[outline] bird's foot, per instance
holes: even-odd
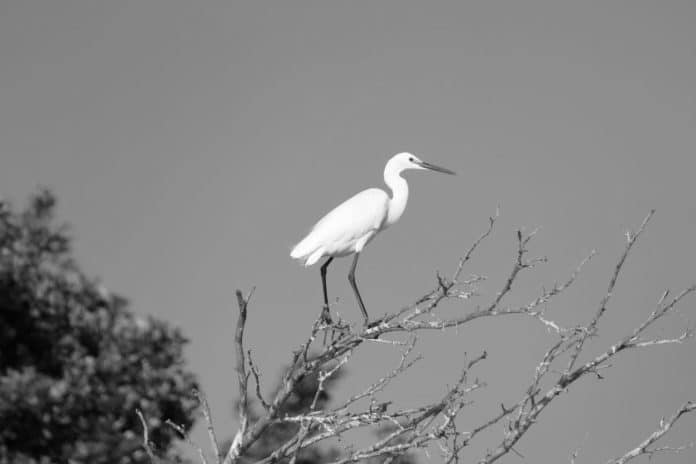
[[[329,308],[326,304],[322,307],[322,311],[320,317],[321,322],[326,325],[332,325],[333,321],[331,317]]]
[[[333,343],[345,334],[350,332],[350,326],[345,323],[340,317],[335,321],[331,318],[328,306],[324,306],[320,317],[316,322],[321,325],[319,328],[324,332],[323,345],[327,346],[327,336],[330,331],[330,342]]]

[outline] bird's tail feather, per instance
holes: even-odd
[[[317,262],[320,258],[321,259],[324,254],[324,248],[320,247],[308,256],[304,264],[306,266],[310,266]]]
[[[306,241],[302,240],[291,250],[290,254],[291,258],[296,259],[300,259],[305,257],[314,250],[308,247]]]
[[[290,256],[294,259],[305,259],[305,267],[315,263],[319,259],[321,258],[323,252],[322,247],[317,245],[311,233],[298,243],[291,251]]]

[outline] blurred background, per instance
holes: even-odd
[[[436,285],[435,272],[450,273],[500,205],[501,220],[465,272],[486,275],[478,301],[446,306],[447,315],[464,311],[495,296],[514,261],[516,229],[540,229],[529,251],[550,261],[522,277],[508,304],[523,304],[562,279],[594,248],[598,252],[572,289],[550,306],[549,315],[568,325],[585,323],[594,313],[625,243],[624,231],[637,226],[652,207],[658,212],[628,262],[598,338],[588,348],[594,355],[647,318],[664,288],[678,290],[696,281],[696,212],[694,178],[696,170],[696,3],[689,1],[649,1],[300,2],[11,0],[0,3],[0,194],[18,206],[42,185],[58,196],[58,217],[70,223],[77,258],[86,272],[131,301],[133,311],[172,322],[190,341],[184,355],[208,396],[220,435],[230,437],[235,429],[234,326],[237,314],[233,289],[256,290],[250,306],[246,336],[268,392],[321,309],[319,267],[305,269],[289,258],[290,249],[322,214],[362,188],[381,186],[385,160],[402,150],[459,172],[457,178],[419,172],[407,173],[412,197],[400,223],[375,239],[361,259],[357,277],[369,312],[375,315],[402,307]],[[578,462],[602,462],[636,445],[682,402],[695,399],[694,343],[625,353],[601,380],[585,379],[559,400],[516,448],[525,458],[509,455],[502,462],[567,462],[572,451],[580,447]],[[540,325],[522,318],[494,318],[442,333],[423,335],[417,349],[426,358],[385,394],[403,406],[438,398],[458,377],[464,354],[487,350],[490,358],[475,373],[489,385],[475,398],[480,406],[465,418],[474,422],[519,399],[552,338]],[[355,356],[334,394],[341,395],[372,382],[399,360],[394,346],[376,344]],[[341,316],[358,324],[360,315],[346,278],[350,260],[339,260],[329,269],[329,291]],[[663,324],[652,335],[671,337],[695,323],[693,299]],[[679,444],[693,440],[696,419],[686,417],[668,441]],[[660,458],[669,463],[694,462],[692,450]],[[199,425],[192,437],[205,445],[205,434]],[[417,458],[439,462],[437,453]]]

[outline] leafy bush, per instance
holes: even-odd
[[[172,445],[177,434],[162,421],[168,419],[187,430],[191,428],[197,403],[190,393],[196,385],[195,377],[184,365],[182,349],[187,341],[180,331],[157,319],[137,316],[130,312],[126,299],[111,294],[96,281],[86,276],[71,256],[71,241],[64,226],[55,226],[53,218],[55,198],[49,191],[43,191],[33,197],[26,211],[14,212],[9,204],[0,201],[0,463],[88,462],[93,463],[141,463],[150,462],[142,447],[142,428],[135,411],[140,408],[149,420],[150,437],[161,454],[171,458],[177,457]]]

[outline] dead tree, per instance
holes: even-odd
[[[626,245],[609,279],[608,286],[589,320],[584,325],[565,327],[546,315],[549,304],[574,283],[594,252],[585,258],[564,282],[552,285],[523,307],[504,304],[520,275],[532,269],[545,259],[528,257],[528,245],[535,235],[516,232],[517,247],[510,272],[497,293],[487,302],[473,306],[457,318],[441,318],[436,312],[443,301],[453,299],[469,305],[483,276],[461,277],[480,244],[489,237],[499,215],[490,218],[487,230],[471,245],[449,277],[438,275],[434,288],[406,307],[386,314],[376,326],[355,328],[340,321],[329,324],[320,316],[313,325],[305,342],[293,352],[289,365],[282,377],[282,385],[272,398],[263,398],[258,369],[244,347],[244,331],[250,297],[236,291],[239,314],[235,335],[237,376],[240,398],[238,410],[239,426],[228,449],[220,451],[207,404],[201,399],[213,451],[207,454],[198,447],[202,463],[236,464],[271,425],[282,423],[297,423],[296,432],[272,453],[256,463],[269,464],[281,461],[294,464],[301,450],[359,429],[390,426],[388,433],[361,447],[350,447],[331,464],[343,464],[370,459],[388,463],[408,452],[433,446],[440,451],[446,464],[457,462],[463,449],[475,451],[481,434],[501,425],[504,431],[495,447],[481,448],[477,463],[492,464],[509,453],[516,453],[515,447],[542,417],[545,410],[584,376],[598,376],[624,351],[650,348],[666,344],[680,344],[692,337],[691,328],[671,338],[649,338],[645,332],[657,321],[675,312],[679,304],[696,289],[696,284],[673,295],[666,289],[642,323],[626,332],[624,336],[607,345],[598,355],[583,362],[587,341],[597,333],[627,259],[653,215],[652,210],[637,229],[626,233]],[[474,392],[486,386],[475,375],[476,367],[487,359],[486,350],[465,360],[458,376],[442,397],[416,407],[402,408],[380,401],[378,395],[390,382],[410,368],[420,358],[412,354],[419,332],[466,326],[475,319],[519,315],[532,318],[553,334],[554,339],[530,376],[532,381],[521,382],[519,400],[491,411],[488,418],[474,427],[463,428],[457,425],[458,414],[475,400]],[[281,415],[280,411],[298,383],[308,375],[318,375],[317,399],[324,387],[324,382],[349,363],[353,353],[366,347],[370,342],[391,344],[402,353],[397,366],[385,367],[383,376],[370,385],[326,409],[316,409],[316,399],[308,412],[295,415]],[[639,456],[682,451],[693,443],[675,447],[656,445],[681,417],[696,410],[695,398],[691,398],[668,419],[662,419],[654,433],[621,456],[607,463],[625,463]],[[249,396],[254,394],[264,409],[257,420],[249,421]],[[575,462],[576,452],[571,454],[571,462]],[[147,429],[143,420],[146,446]]]

